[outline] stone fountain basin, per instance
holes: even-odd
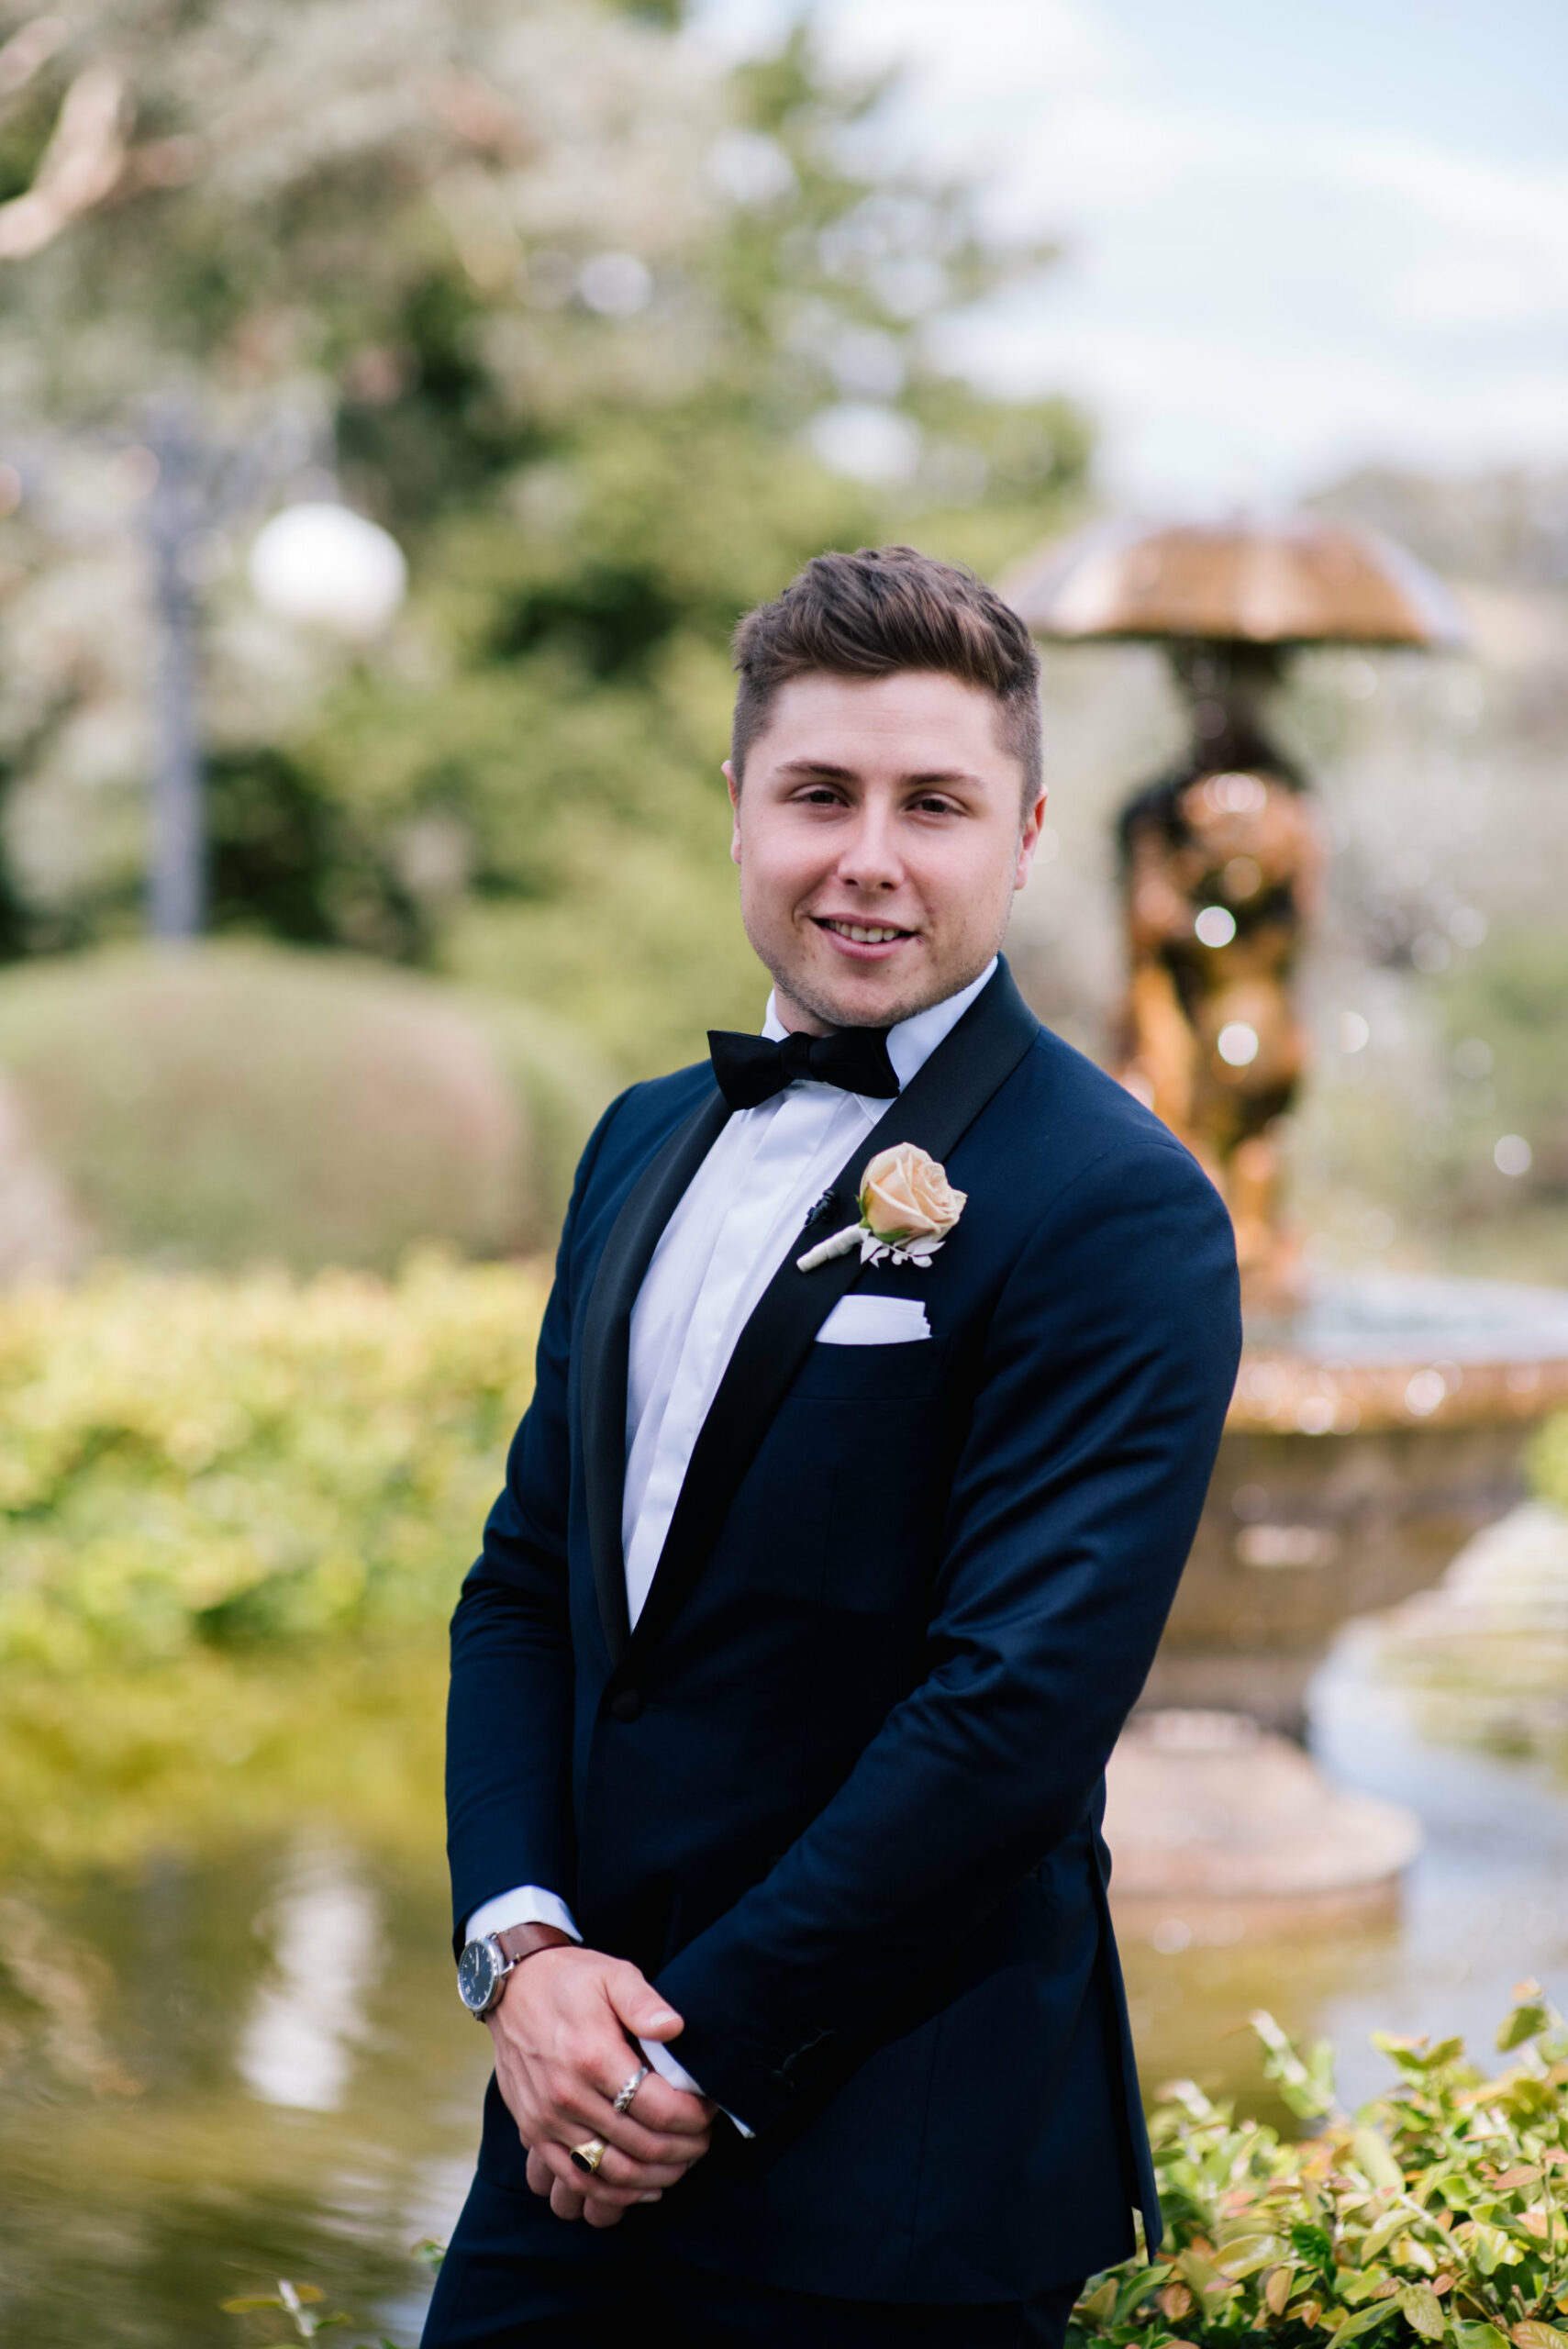
[[[1143,1706],[1242,1712],[1289,1736],[1301,1734],[1307,1684],[1340,1627],[1351,1617],[1387,1608],[1436,1583],[1462,1543],[1522,1497],[1521,1455],[1529,1431],[1550,1410],[1568,1405],[1568,1293],[1500,1282],[1384,1275],[1321,1285],[1289,1322],[1250,1322],[1240,1375],[1207,1501]]]
[[[1166,1711],[1136,1718],[1119,1742],[1109,1765],[1105,1831],[1113,1856],[1111,1902],[1119,1925],[1172,1954],[1194,1942],[1220,1944],[1316,1929],[1338,1920],[1387,1915],[1396,1901],[1398,1879],[1421,1844],[1420,1824],[1401,1806],[1332,1787],[1302,1748],[1243,1716],[1208,1711]]]

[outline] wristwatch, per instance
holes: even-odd
[[[525,1959],[548,1947],[573,1946],[572,1937],[555,1927],[540,1923],[529,1923],[505,1929],[500,1934],[488,1934],[470,1940],[463,1948],[457,1967],[457,1989],[463,2006],[475,2020],[483,2020],[495,2009],[507,1977]]]

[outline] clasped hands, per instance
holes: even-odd
[[[632,2110],[617,2115],[613,2099],[641,2061],[636,2040],[672,2041],[684,2025],[633,1964],[569,1944],[538,1951],[507,1979],[500,2000],[488,2017],[498,2085],[528,2153],[528,2182],[559,2217],[602,2228],[616,2225],[633,2203],[656,2201],[708,2150],[716,2108],[709,2100],[675,2088],[652,2072],[638,2089]],[[571,2162],[570,2147],[597,2137],[608,2148],[590,2185]]]

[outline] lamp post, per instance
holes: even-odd
[[[206,813],[199,725],[199,605],[212,538],[309,460],[312,436],[295,419],[282,419],[247,442],[234,446],[204,437],[183,402],[168,398],[153,406],[144,441],[157,470],[141,510],[141,527],[150,561],[160,644],[154,692],[154,739],[148,891],[149,928],[155,938],[173,943],[200,935],[206,913]],[[319,498],[284,508],[263,526],[252,548],[250,578],[260,601],[287,618],[363,642],[382,631],[401,604],[407,574],[402,552],[385,531],[339,504]]]
[[[157,462],[156,477],[142,509],[142,529],[150,557],[160,641],[153,699],[153,753],[148,885],[148,924],[153,936],[169,941],[193,939],[204,927],[206,905],[205,829],[197,704],[196,596],[189,553],[208,515],[199,460],[206,452],[177,414],[167,409],[155,417],[146,443]]]
[[[41,435],[8,448],[0,470],[0,509],[68,485],[83,450],[133,464],[139,507],[137,528],[148,559],[158,642],[151,687],[152,751],[146,898],[150,933],[166,942],[190,941],[204,930],[206,895],[206,816],[199,711],[201,593],[213,575],[222,531],[266,504],[307,468],[331,486],[319,428],[299,414],[275,414],[244,440],[206,435],[184,396],[168,393],[150,405],[143,431],[132,440],[100,433]],[[393,618],[406,591],[406,568],[401,551],[385,530],[320,494],[274,513],[256,536],[249,569],[259,601],[293,622],[363,643],[381,632]],[[0,940],[11,908],[0,869]]]

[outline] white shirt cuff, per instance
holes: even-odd
[[[521,1886],[491,1898],[469,1915],[465,1930],[465,1941],[497,1933],[512,1926],[529,1922],[553,1926],[581,1943],[582,1934],[570,1909],[558,1895],[537,1886]]]
[[[706,2094],[700,2085],[662,2043],[639,2038],[639,2043],[646,2060],[653,2070],[670,2085],[681,2090],[701,2097]],[[755,2133],[733,2114],[726,2110],[724,2115],[744,2138],[751,2138]]]

